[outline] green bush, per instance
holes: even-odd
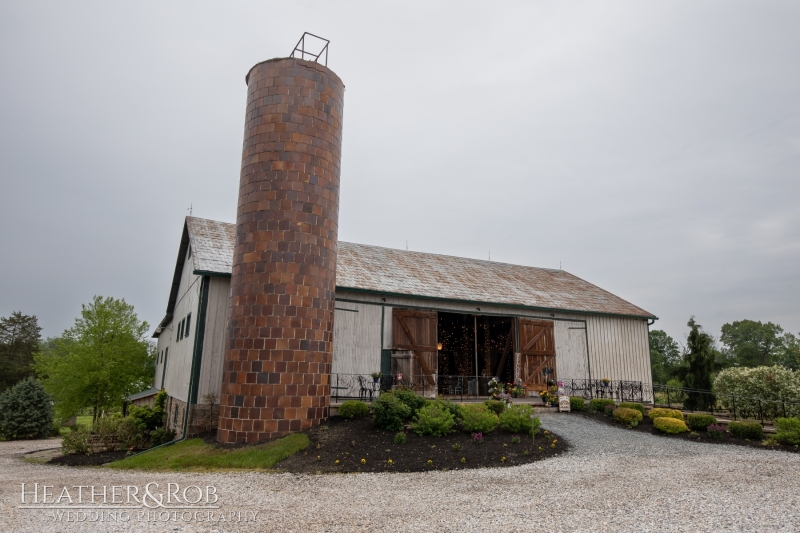
[[[369,411],[369,407],[365,402],[354,400],[350,400],[342,403],[339,409],[339,415],[345,418],[352,419],[360,418],[368,415]]]
[[[452,413],[437,402],[432,402],[418,410],[413,427],[414,431],[419,435],[432,435],[438,437],[454,432],[455,421]]]
[[[687,426],[694,430],[706,430],[709,425],[718,423],[715,417],[711,415],[701,414],[688,414],[686,417]]]
[[[455,403],[449,400],[445,399],[438,399],[433,402],[439,405],[444,409],[451,413],[456,421],[460,420],[461,416],[460,411],[460,407]]]
[[[403,430],[404,422],[410,419],[413,413],[410,407],[403,402],[395,395],[390,393],[384,393],[372,404],[373,416],[373,420],[378,426],[391,431]]]
[[[593,412],[600,412],[604,411],[606,405],[614,405],[615,403],[614,399],[604,398],[596,398],[589,401],[589,410]]]
[[[496,429],[500,422],[498,416],[489,410],[485,405],[479,404],[464,404],[460,409],[462,418],[461,423],[462,429],[469,432],[475,432],[488,433]]]
[[[151,447],[161,445],[174,440],[176,436],[176,432],[173,430],[169,430],[163,427],[153,430],[150,434],[150,441],[149,443]]]
[[[409,418],[417,411],[427,404],[430,401],[425,398],[416,394],[411,390],[396,390],[389,393],[408,406],[411,410],[411,414]],[[382,393],[381,397],[385,395],[387,393]]]
[[[127,417],[118,423],[116,430],[116,434],[119,447],[126,449],[134,448],[135,449],[143,449],[147,440],[147,431],[145,423],[140,420],[131,417]],[[154,434],[159,430],[163,432],[164,428],[159,428],[151,433],[150,439],[152,444]]]
[[[734,421],[729,423],[728,430],[732,435],[739,438],[753,440],[761,440],[763,436],[763,428],[759,422],[750,422]]]
[[[643,418],[645,414],[645,409],[643,404],[634,402],[621,402],[617,407],[623,408],[634,409],[638,411],[642,414]]]
[[[106,450],[110,451],[115,450],[118,446],[118,429],[122,420],[121,415],[113,414],[108,416],[102,417],[96,420],[92,427],[91,432],[99,436],[100,442]]]
[[[796,418],[777,418],[775,421],[777,431],[775,439],[782,444],[791,445],[795,446],[800,445],[800,419]]]
[[[584,411],[586,408],[586,403],[583,397],[576,397],[572,396],[574,397],[570,397],[570,407],[571,411]]]
[[[618,407],[613,413],[613,417],[616,421],[627,424],[634,427],[644,418],[640,410],[623,407]]]
[[[156,394],[153,407],[147,406],[132,406],[128,416],[140,421],[144,423],[147,431],[152,431],[164,425],[165,405],[167,397],[167,392],[163,389]]]
[[[87,427],[81,424],[78,424],[73,431],[71,431],[62,437],[62,454],[89,454],[91,451],[91,445],[90,434]]]
[[[800,417],[800,371],[794,371],[778,365],[772,367],[763,366],[752,368],[735,367],[722,370],[715,379],[713,389],[723,406],[731,411],[735,403],[737,415],[742,418],[755,418],[763,416],[769,420],[784,416],[784,407],[787,416]]]
[[[489,399],[484,402],[488,409],[498,416],[506,409],[506,405],[504,401],[496,400]]]
[[[654,426],[661,431],[670,434],[675,434],[690,431],[683,420],[667,417],[658,417],[652,421]]]
[[[27,378],[0,394],[0,438],[7,440],[48,438],[52,430],[53,420],[53,403],[39,381],[33,378]]]
[[[405,444],[407,439],[407,438],[404,432],[400,432],[395,435],[394,439],[394,443],[400,445]]]
[[[680,410],[664,408],[654,408],[649,411],[648,415],[650,419],[654,421],[658,418],[671,418],[682,421],[684,420],[683,414]]]
[[[504,410],[499,416],[499,420],[502,427],[506,430],[512,433],[521,433],[530,434],[533,427],[533,421],[531,417],[533,410],[531,406],[522,404],[523,405],[514,405],[509,408]]]

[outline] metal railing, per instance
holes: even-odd
[[[563,385],[565,393],[570,396],[579,396],[585,399],[604,398],[614,399],[618,401],[649,402],[652,398],[652,390],[640,381],[610,380],[595,379],[558,379]]]
[[[742,419],[760,420],[762,425],[779,417],[795,417],[800,416],[800,401],[792,399],[778,398],[763,398],[741,395],[716,393],[712,391],[669,386],[658,384],[653,384],[653,402],[655,407],[666,407],[687,410],[691,412],[704,412],[712,414],[728,415],[735,420]]]

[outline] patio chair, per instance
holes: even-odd
[[[448,382],[447,391],[448,395],[459,395],[463,394],[463,386],[464,380],[463,376],[448,376]]]
[[[362,376],[358,376],[359,388],[359,400],[366,401],[368,395],[369,397],[369,401],[372,401],[373,392],[373,388],[371,383],[367,383],[367,380]]]

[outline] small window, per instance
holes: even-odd
[[[189,336],[191,320],[191,313],[189,313],[186,318],[185,321],[185,327],[184,336],[188,337]]]
[[[180,341],[180,337],[181,323],[179,322],[176,327],[176,342],[179,341]]]
[[[189,245],[187,253],[187,261],[190,257],[191,259],[192,250],[191,245]]]

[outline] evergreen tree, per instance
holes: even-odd
[[[41,383],[33,378],[27,378],[8,390],[0,394],[0,436],[8,440],[45,438],[49,436],[52,428],[53,420],[53,402],[44,389]]]
[[[712,377],[715,366],[717,351],[714,347],[714,340],[712,336],[703,331],[702,327],[691,317],[687,325],[691,328],[687,340],[687,348],[684,358],[684,364],[678,372],[688,388],[700,391],[711,391],[713,382]],[[716,403],[715,396],[709,392],[690,392],[684,402],[684,408],[695,410],[707,410]]]
[[[33,375],[33,354],[37,351],[40,341],[41,328],[38,324],[37,316],[25,315],[18,311],[14,311],[9,317],[0,317],[0,392],[8,389],[21,380]]]

